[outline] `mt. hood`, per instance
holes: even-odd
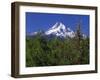
[[[68,27],[66,27],[63,23],[59,22],[56,22],[52,27],[47,30],[48,31],[42,32],[40,30],[40,33],[42,33],[42,35],[51,36],[51,35],[63,38],[69,37],[70,38],[74,38],[76,36],[76,32],[75,32]],[[39,32],[33,32],[29,35],[33,36],[39,33]],[[84,38],[88,37],[84,34],[82,34],[82,37]]]
[[[71,28],[66,28],[66,27],[63,23],[59,22],[58,24],[58,22],[44,33],[46,34],[44,35],[54,35],[60,37],[68,37],[72,38],[75,37],[75,32],[70,29]]]

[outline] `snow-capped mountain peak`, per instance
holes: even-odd
[[[45,32],[46,35],[51,35],[51,34],[61,37],[71,37],[71,38],[75,36],[75,34],[70,28],[66,28],[66,27],[63,23],[59,22],[58,24],[58,21],[55,25]]]
[[[76,32],[75,32],[71,29],[70,28],[65,26],[62,22],[56,22],[53,26],[46,31],[42,32],[41,31],[37,32],[30,33],[31,37],[33,34],[33,36],[39,34],[37,33],[42,33],[42,35],[46,35],[47,36],[51,35],[63,38],[69,37],[70,38],[74,38],[76,36]],[[84,34],[82,34],[82,37],[84,38],[88,37]]]
[[[51,31],[55,30],[54,31],[58,30],[62,29],[60,30],[65,30],[65,25],[60,22],[60,23],[57,22],[54,26],[49,29]]]

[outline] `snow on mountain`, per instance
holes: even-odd
[[[46,35],[52,35],[50,34],[60,37],[71,37],[71,38],[75,37],[75,35],[74,30],[73,32],[70,28],[66,28],[66,27],[63,23],[59,22],[58,24],[58,21],[55,25],[45,32]]]
[[[28,35],[32,36],[38,34],[38,32],[33,32],[29,34]]]
[[[83,39],[86,39],[88,37],[84,34],[82,34]]]
[[[29,34],[32,36],[33,34],[33,36],[39,33],[39,32],[42,33],[44,35],[48,36],[51,35],[59,37],[67,38],[66,37],[74,38],[76,36],[76,32],[75,32],[68,27],[66,27],[63,23],[59,22],[56,22],[53,26],[46,31],[43,32],[43,33],[41,31],[37,32],[33,32]],[[82,34],[83,38],[84,38],[88,37],[84,34]]]

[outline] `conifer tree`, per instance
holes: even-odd
[[[81,27],[81,22],[80,20],[76,28],[76,45],[79,55],[80,55],[78,59],[77,58],[77,63],[80,64],[82,60],[81,61],[82,57],[82,55],[81,44],[80,46],[82,38]]]

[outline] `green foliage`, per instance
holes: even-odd
[[[34,38],[30,37],[32,38],[28,37],[26,39],[26,65],[27,67],[40,66],[50,66],[63,65],[67,65],[82,64],[89,64],[89,38],[83,39],[81,39],[80,43],[80,47],[76,47],[78,46],[77,41],[77,39],[75,38],[71,38],[63,39],[63,40],[56,37],[49,40],[42,36],[40,35],[42,34],[39,34],[33,37]]]

